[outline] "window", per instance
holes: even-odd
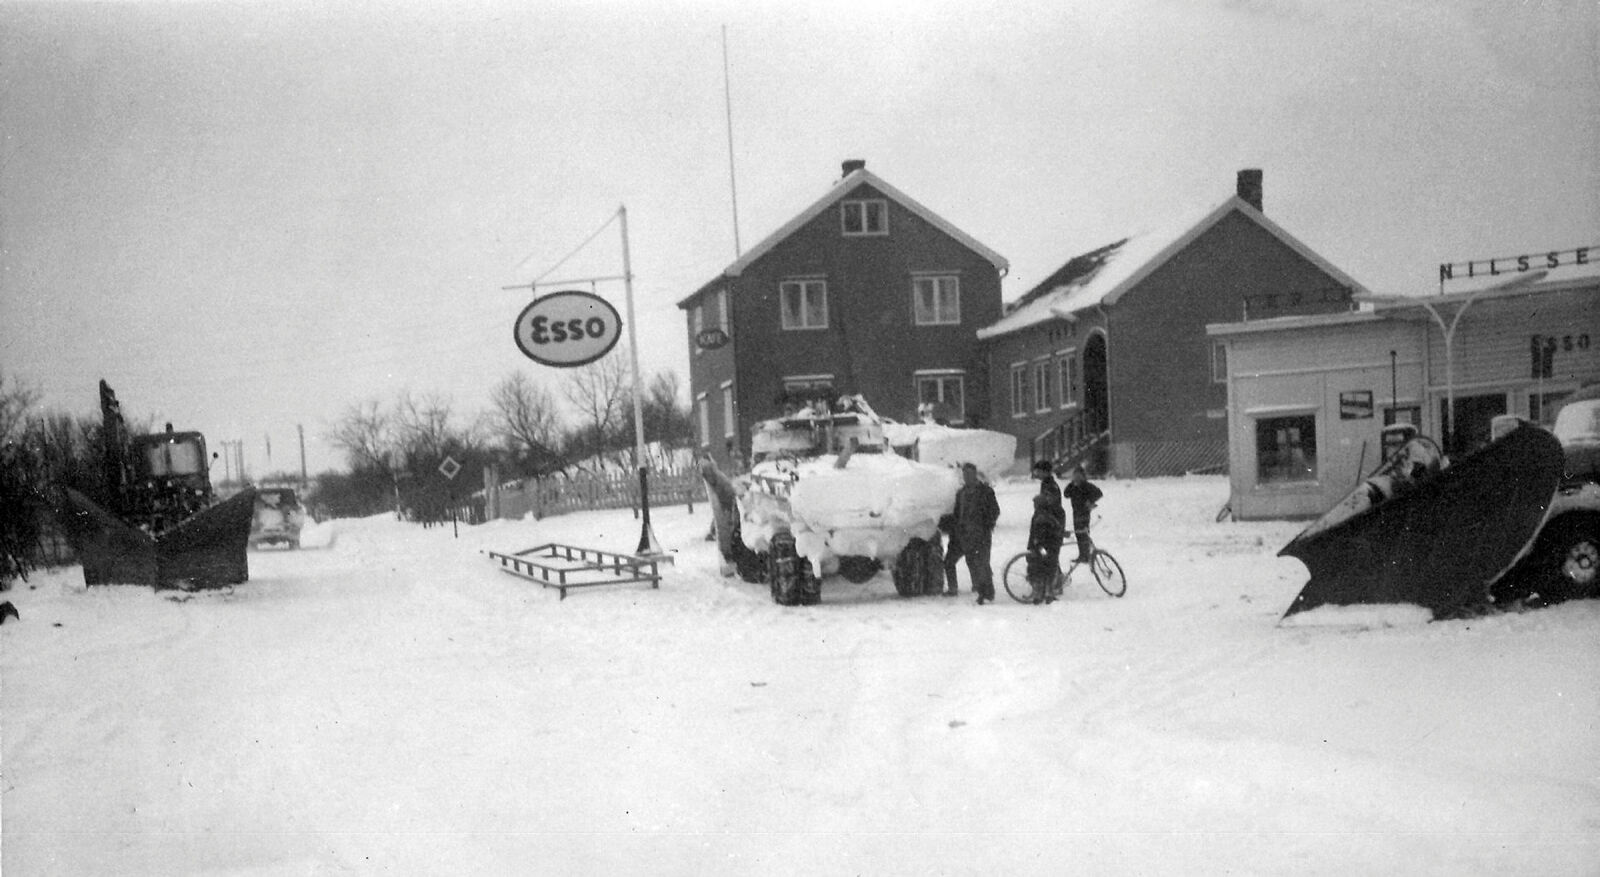
[[[832,389],[834,378],[833,374],[818,374],[816,375],[798,375],[782,377],[783,388],[786,393],[814,389]]]
[[[1311,414],[1262,418],[1256,421],[1257,482],[1263,484],[1315,481],[1317,476],[1317,461],[1315,416]]]
[[[1049,410],[1052,405],[1053,382],[1052,378],[1053,370],[1048,359],[1036,361],[1033,365],[1034,410],[1041,413]]]
[[[887,223],[887,202],[883,200],[846,200],[841,203],[841,217],[843,234],[847,236],[884,235],[888,234]]]
[[[964,422],[964,373],[956,371],[941,372],[940,371],[918,372],[915,376],[917,398],[920,405],[932,405],[938,419],[958,424]]]
[[[704,329],[705,315],[703,302],[697,302],[691,311],[691,346],[696,356],[701,355],[702,351],[698,341],[699,334]]]
[[[1228,378],[1227,357],[1227,346],[1221,342],[1215,342],[1212,347],[1212,383],[1226,383]]]
[[[913,278],[914,320],[917,325],[960,324],[959,290],[959,278],[954,276],[922,276]]]
[[[1074,351],[1069,350],[1059,354],[1058,365],[1059,384],[1061,391],[1060,406],[1063,408],[1075,406],[1078,394],[1077,364]]]
[[[1011,406],[1012,416],[1017,417],[1024,416],[1027,412],[1027,399],[1026,364],[1013,364],[1010,372]]]
[[[722,382],[722,412],[725,438],[730,438],[736,435],[736,427],[734,405],[734,394],[732,381]]]
[[[727,290],[724,288],[717,291],[715,301],[718,322],[717,326],[725,333],[731,332],[731,325],[729,307],[729,298]]]
[[[1531,422],[1548,429],[1553,425],[1564,399],[1570,395],[1570,390],[1550,393],[1528,393],[1528,418]]]
[[[793,280],[780,283],[781,324],[784,330],[815,329],[827,328],[827,318],[826,283],[821,280]]]
[[[704,447],[710,447],[710,426],[707,393],[701,393],[696,395],[696,404],[700,443]]]

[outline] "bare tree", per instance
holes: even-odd
[[[395,435],[390,416],[382,410],[381,404],[375,399],[349,406],[336,424],[324,434],[325,440],[346,452],[347,460],[353,469],[387,469],[389,452],[395,447]]]
[[[0,443],[15,440],[21,435],[30,411],[39,401],[40,395],[37,389],[21,385],[13,377],[8,381],[3,371],[0,371]]]
[[[396,402],[394,418],[395,437],[401,449],[408,454],[427,459],[442,458],[447,452],[447,446],[453,443],[464,443],[469,440],[469,431],[458,431],[452,427],[453,404],[449,398],[431,393],[418,398],[409,391],[402,391]]]
[[[690,410],[681,403],[679,377],[677,372],[657,372],[650,381],[642,404],[647,438],[661,443],[664,447],[673,448],[692,445],[694,436]]]
[[[555,400],[547,388],[531,382],[523,372],[517,371],[507,375],[490,393],[494,410],[488,414],[488,430],[514,460],[530,474],[541,475],[561,468],[562,460],[559,452],[562,424]]]
[[[583,447],[585,453],[599,456],[611,449],[612,444],[626,418],[625,409],[631,402],[631,375],[628,367],[621,356],[610,356],[570,372],[563,385],[564,396],[579,412],[581,424],[572,435],[583,437],[585,444],[593,443],[593,447]]]

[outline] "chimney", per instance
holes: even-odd
[[[1259,211],[1263,211],[1263,171],[1259,169],[1243,169],[1238,171],[1236,192],[1238,197]]]
[[[862,159],[849,159],[842,162],[842,170],[843,176],[848,176],[855,171],[865,169],[866,161]]]

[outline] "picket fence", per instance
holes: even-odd
[[[578,511],[625,508],[639,509],[639,482],[636,472],[533,479],[502,485],[483,496],[484,516],[490,519],[521,519],[531,514],[536,519]],[[698,471],[692,468],[650,471],[648,480],[651,508],[682,504],[690,506],[704,501],[705,492],[704,483]]]

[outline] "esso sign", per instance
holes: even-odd
[[[514,330],[516,344],[523,354],[539,363],[555,367],[578,367],[602,358],[617,344],[621,333],[621,320],[616,308],[596,294],[580,291],[560,291],[538,298],[527,306],[517,318]]]

